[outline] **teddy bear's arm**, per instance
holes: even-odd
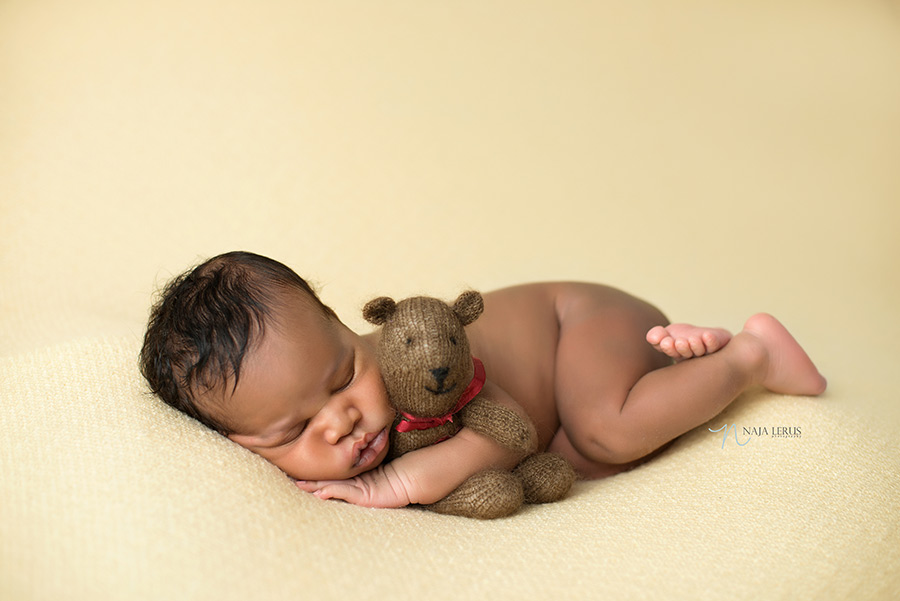
[[[524,453],[534,452],[537,444],[537,435],[534,426],[521,410],[517,411],[512,408],[514,401],[488,379],[482,392],[466,405],[460,414],[463,426],[492,439],[504,447]]]
[[[456,434],[461,427],[458,423],[448,422],[445,424],[422,430],[413,430],[405,432],[399,432],[393,427],[391,431],[389,458],[395,458],[418,449],[435,444]]]

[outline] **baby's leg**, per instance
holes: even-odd
[[[743,330],[718,352],[659,368],[653,368],[647,352],[660,356],[645,341],[640,319],[622,320],[620,315],[613,320],[598,312],[570,328],[562,326],[557,361],[557,404],[562,428],[549,448],[568,455],[584,475],[597,477],[610,472],[610,464],[623,464],[644,457],[680,435],[714,417],[746,389],[760,384],[775,392],[816,395],[824,391],[825,381],[799,345],[781,324],[770,316],[761,314],[749,319]]]

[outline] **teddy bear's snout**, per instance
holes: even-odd
[[[433,388],[426,386],[425,388],[430,392],[437,395],[446,393],[454,387],[445,387],[445,382],[450,372],[450,368],[445,366],[445,367],[434,368],[429,370],[434,379],[436,386]]]

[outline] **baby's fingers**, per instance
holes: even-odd
[[[356,485],[348,482],[339,481],[325,484],[313,493],[320,499],[336,499],[345,501],[354,504],[370,505],[365,502],[366,498],[366,494]]]
[[[321,484],[316,481],[311,481],[295,480],[294,483],[298,488],[306,492],[314,493],[319,490]]]
[[[363,496],[362,492],[352,480],[348,481],[302,481],[298,480],[294,482],[299,489],[313,494],[320,499],[337,499],[346,501],[352,503],[358,503]]]
[[[382,466],[376,469],[349,480],[313,481],[296,481],[296,485],[302,490],[309,492],[322,499],[337,499],[361,506],[386,508],[393,507],[402,507],[410,504],[410,496],[405,485],[404,479],[398,475],[393,467]]]

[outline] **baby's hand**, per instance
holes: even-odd
[[[320,481],[296,481],[295,484],[302,490],[313,493],[317,497],[323,499],[339,499],[353,504],[367,507],[390,508],[402,507],[411,504],[410,483],[405,481],[391,464],[387,464],[348,480]]]
[[[323,499],[340,499],[360,506],[386,508],[402,507],[411,504],[431,505],[444,498],[474,474],[489,468],[511,469],[521,460],[521,453],[505,448],[492,439],[477,433],[469,428],[464,427],[456,435],[445,441],[407,453],[374,469],[349,480],[325,481],[297,481],[298,487]]]

